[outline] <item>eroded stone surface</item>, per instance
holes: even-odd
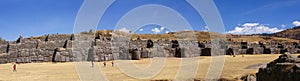
[[[286,53],[279,56],[280,57],[271,62],[266,65],[268,66],[264,68],[260,68],[258,73],[256,74],[257,78],[257,81],[300,81],[300,58],[294,57],[290,54]]]
[[[20,40],[0,44],[0,63],[18,62],[19,63],[42,62],[57,62],[80,61],[88,61],[92,60],[97,61],[101,61],[121,59],[127,60],[144,58],[161,57],[174,57],[185,58],[201,56],[222,55],[255,54],[277,54],[285,52],[296,53],[300,53],[298,43],[293,43],[289,44],[285,43],[266,43],[260,42],[256,43],[246,42],[228,42],[219,40],[215,40],[211,42],[206,41],[182,40],[167,40],[159,39],[155,40],[151,39],[143,39],[139,38],[135,39],[130,39],[129,36],[114,35],[110,38],[103,36],[99,35],[95,36],[83,35],[77,35],[73,34],[67,35],[51,34],[53,35],[47,35],[39,39],[29,38],[24,38],[20,37]],[[55,52],[55,49],[59,49]]]

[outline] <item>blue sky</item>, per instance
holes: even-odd
[[[16,40],[20,34],[24,37],[37,36],[48,34],[65,33],[73,33],[73,27],[75,22],[76,16],[81,6],[84,1],[82,0],[0,0],[0,37],[7,40]],[[227,33],[242,34],[265,33],[271,33],[281,31],[284,29],[290,28],[296,26],[300,26],[300,9],[299,11],[300,5],[296,5],[300,2],[300,0],[214,0],[215,4],[219,11],[223,20],[225,26],[225,30]],[[114,3],[109,7],[107,12],[103,16],[101,20],[97,29],[108,29],[112,30],[119,20],[125,14],[132,9],[143,5],[152,4],[157,4],[166,6],[171,8],[181,14],[189,23],[193,30],[206,30],[206,25],[196,11],[186,2],[182,0],[143,0],[119,0]],[[146,25],[139,29],[137,29],[136,33],[163,33],[171,31],[166,27],[162,27],[159,25]],[[160,12],[160,10],[153,10],[153,12]],[[150,12],[144,12],[147,13],[152,12],[148,10]]]

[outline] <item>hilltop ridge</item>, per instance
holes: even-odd
[[[277,37],[284,38],[288,38],[293,39],[300,40],[300,26],[296,26],[298,27],[292,27],[294,28],[287,29],[283,31],[272,34],[272,36]]]

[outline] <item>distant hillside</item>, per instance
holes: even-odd
[[[145,40],[150,39],[154,40],[163,39],[163,40],[167,39],[169,40],[180,39],[185,38],[183,39],[188,39],[202,41],[210,41],[210,36],[212,35],[218,37],[216,38],[220,38],[226,35],[217,33],[212,32],[198,31],[180,31],[178,32],[173,32],[165,34],[133,34],[132,33],[131,38],[134,39],[134,40],[138,38],[138,37]],[[240,42],[243,41],[253,42],[264,41],[271,41],[276,42],[274,41],[280,42],[284,42],[282,41],[289,42],[297,42],[298,40],[291,39],[287,38],[278,37],[274,37],[268,34],[268,35],[263,34],[253,35],[239,35],[227,34],[226,37],[228,41]],[[106,37],[110,37],[112,35],[108,35],[113,31],[109,30],[98,30],[96,35],[98,34]]]
[[[272,34],[272,36],[276,37],[287,38],[293,39],[300,40],[300,26],[292,28],[291,28],[283,31]]]
[[[210,41],[210,37],[213,36],[214,36],[217,38],[224,38],[225,35],[227,40],[227,41],[238,42],[244,41],[251,42],[271,42],[269,41],[276,42],[299,42],[300,38],[300,27],[293,27],[295,28],[288,29],[281,32],[276,33],[272,34],[262,34],[244,35],[226,34],[221,34],[213,32],[199,31],[184,31],[172,32],[164,34],[131,34],[131,35],[128,33],[110,30],[97,30],[95,34],[95,31],[82,32],[81,34],[95,35],[96,37],[101,35],[101,36],[109,38],[111,38],[111,37],[113,33],[111,32],[114,32],[114,34],[120,34],[125,36],[131,37],[131,39],[135,40],[138,38],[142,39],[143,40],[151,39],[155,41],[160,39],[165,40],[184,39],[191,40],[206,41]],[[48,35],[42,35],[44,36],[39,36],[27,38],[24,38],[28,40],[37,39],[44,40],[47,36]],[[71,34],[55,34],[58,36],[71,36]],[[2,42],[0,38],[0,43]]]

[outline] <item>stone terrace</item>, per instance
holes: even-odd
[[[109,38],[100,35],[96,37],[89,35],[65,35],[53,34],[37,39],[32,37],[30,38],[23,38],[21,37],[16,41],[9,42],[0,44],[0,63],[8,63],[15,62],[20,63],[43,62],[60,62],[83,61],[103,61],[120,59],[129,60],[138,60],[142,58],[163,57],[175,57],[184,58],[202,56],[212,56],[211,50],[215,53],[212,47],[220,49],[219,50],[216,55],[220,55],[224,54],[228,55],[245,54],[277,54],[286,52],[295,53],[299,53],[300,45],[296,42],[292,43],[286,42],[273,42],[269,43],[259,42],[234,42],[216,41],[222,45],[217,46],[213,46],[210,42],[206,42],[191,40],[167,40],[157,39],[159,40],[143,39],[138,38],[136,39],[131,39],[126,36],[119,35],[115,35]]]

